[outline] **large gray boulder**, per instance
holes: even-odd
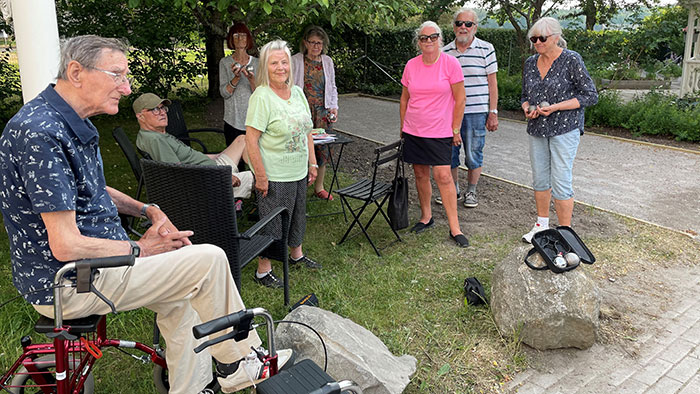
[[[559,274],[546,270],[540,271],[532,270],[522,262],[530,247],[518,247],[512,253],[496,266],[492,274],[491,291],[491,306],[494,319],[500,331],[505,335],[518,335],[523,343],[540,350],[572,347],[582,349],[586,349],[593,345],[599,325],[600,295],[597,286],[586,275],[587,266],[582,264],[574,270]],[[530,258],[539,259],[539,253]]]
[[[403,391],[416,369],[416,358],[407,354],[397,358],[391,354],[385,344],[369,331],[350,320],[316,307],[301,306],[289,313],[283,320],[299,321],[308,324],[320,333],[326,345],[328,353],[328,374],[337,380],[351,379],[362,388],[364,394],[397,394]],[[310,358],[323,369],[324,361],[323,349],[318,337],[308,328],[295,324],[279,324],[275,332],[276,348],[290,348],[294,350],[297,360]]]

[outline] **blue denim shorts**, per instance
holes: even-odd
[[[483,163],[483,150],[485,142],[487,113],[477,113],[475,114],[464,114],[460,130],[461,132],[462,145],[452,147],[452,155],[451,168],[456,168],[460,164],[459,160],[460,148],[464,145],[465,157],[465,165],[471,170],[482,167]]]
[[[580,139],[580,132],[578,128],[564,134],[552,137],[541,137],[529,136],[529,151],[533,176],[533,187],[535,191],[543,191],[552,189],[552,196],[558,200],[567,200],[573,197],[572,180],[572,173],[573,165]]]

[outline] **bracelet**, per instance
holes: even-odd
[[[232,81],[229,81],[229,85],[233,88],[235,89],[237,86],[237,84],[233,84]]]
[[[319,168],[319,165],[317,164],[310,164],[310,167]]]

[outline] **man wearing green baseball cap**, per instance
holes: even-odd
[[[253,182],[253,174],[249,171],[238,172],[238,164],[242,157],[245,149],[245,138],[238,138],[222,152],[218,154],[205,154],[193,149],[175,137],[165,132],[168,122],[167,111],[170,100],[161,98],[153,93],[144,93],[134,101],[133,108],[140,127],[136,142],[137,147],[151,156],[154,160],[171,163],[179,163],[197,165],[227,165],[233,167],[232,184],[234,188],[234,196],[238,198],[250,198]]]
[[[180,163],[196,165],[226,165],[231,166],[233,172],[232,181],[234,196],[241,198],[249,198],[254,184],[254,177],[251,171],[238,172],[238,162],[245,156],[245,136],[238,136],[222,153],[215,155],[207,155],[193,149],[165,131],[168,124],[167,111],[170,100],[161,98],[152,93],[144,93],[133,102],[133,108],[140,126],[136,142],[138,148],[147,153],[155,160],[171,163]],[[259,283],[272,288],[280,288],[284,285],[273,273],[268,260],[267,264],[259,264],[256,274]]]

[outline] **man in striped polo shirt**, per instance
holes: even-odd
[[[486,130],[495,131],[498,127],[497,107],[498,99],[497,76],[497,62],[493,45],[476,37],[478,19],[475,12],[466,8],[462,8],[455,13],[453,20],[453,29],[457,38],[442,48],[444,52],[457,58],[462,67],[467,100],[462,123],[461,130],[454,130],[454,134],[460,131],[465,151],[465,163],[468,169],[468,187],[465,195],[464,206],[472,209],[478,205],[476,189],[483,165],[483,149],[485,141]],[[454,146],[452,156],[452,173],[459,199],[461,197],[458,179],[459,154],[460,146]],[[440,205],[442,200],[438,197],[435,201]]]

